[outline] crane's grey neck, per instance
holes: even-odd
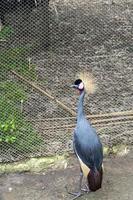
[[[84,101],[85,91],[81,91],[83,92],[81,93],[79,98],[78,107],[77,120],[78,121],[84,116],[83,103]]]

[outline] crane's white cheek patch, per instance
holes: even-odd
[[[85,177],[87,177],[90,171],[90,170],[82,161],[79,157],[78,155],[78,157],[82,171]]]
[[[81,90],[85,87],[84,86],[83,82],[80,83],[78,88]]]

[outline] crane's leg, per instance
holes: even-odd
[[[81,191],[83,191],[87,193],[91,192],[90,191],[90,190],[87,184],[85,184],[85,188],[81,188]]]
[[[75,192],[75,193],[67,191],[68,193],[75,196],[72,200],[74,200],[81,196],[82,194],[83,196],[82,190],[81,192],[81,188],[83,176],[82,170],[80,173],[80,178],[79,183],[78,192]]]

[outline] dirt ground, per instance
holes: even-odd
[[[70,160],[66,169],[62,169],[58,170],[50,169],[45,172],[37,174],[26,173],[16,174],[6,174],[0,176],[0,200],[71,200],[72,196],[67,193],[65,187],[66,185],[72,191],[76,191],[79,174],[79,166],[77,160],[72,156]],[[133,192],[132,186],[133,184],[133,175],[132,171],[133,167],[133,155],[131,151],[129,154],[123,157],[111,158],[106,158],[104,162],[104,168],[105,166],[104,172],[103,187],[98,191],[94,193],[85,194],[85,195],[79,198],[79,200],[88,200],[86,199],[93,200],[119,200],[117,199],[126,200],[132,200]],[[85,179],[84,181],[83,185],[85,183]]]

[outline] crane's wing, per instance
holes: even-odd
[[[90,138],[89,139],[89,135],[85,135],[87,136],[84,138],[83,138],[77,134],[76,133],[77,130],[75,129],[74,133],[73,142],[74,150],[77,156],[81,159],[83,163],[91,169],[93,169],[97,168],[98,171],[101,167],[103,159],[103,152],[102,145],[99,139],[99,138],[95,132],[94,137]]]

